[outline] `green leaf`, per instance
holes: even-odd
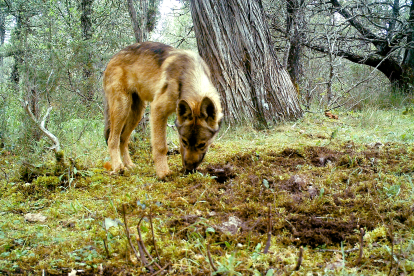
[[[213,227],[209,227],[206,229],[206,233],[215,233],[215,229]]]
[[[266,276],[273,276],[274,274],[274,269],[269,269],[266,274]]]
[[[268,189],[269,188],[269,184],[268,180],[264,179],[263,180],[263,185]]]

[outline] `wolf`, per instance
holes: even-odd
[[[209,68],[202,58],[194,52],[187,50],[180,50],[164,44],[155,42],[144,42],[131,45],[114,55],[107,65],[103,75],[103,86],[105,102],[105,128],[104,133],[111,159],[112,173],[116,173],[135,166],[131,159],[128,148],[131,133],[137,126],[143,115],[147,102],[150,102],[150,118],[152,153],[157,175],[161,180],[171,174],[167,161],[167,153],[168,149],[166,138],[167,118],[176,111],[176,118],[175,125],[178,131],[183,168],[187,171],[194,171],[202,161],[209,147],[218,133],[223,116],[219,95],[212,82]]]

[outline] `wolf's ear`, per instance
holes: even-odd
[[[177,111],[176,111],[179,124],[183,124],[184,122],[188,120],[189,121],[193,120],[193,112],[187,101],[183,100],[180,100],[177,106]]]
[[[201,103],[200,108],[200,118],[206,120],[207,122],[208,123],[215,120],[217,115],[216,107],[212,100],[210,98],[206,97],[204,97]]]

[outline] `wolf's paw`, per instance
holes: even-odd
[[[135,164],[131,162],[132,163],[126,164],[125,163],[125,167],[128,169],[132,169],[136,167],[136,164]]]
[[[169,169],[168,170],[158,171],[157,170],[157,175],[160,180],[166,180],[164,179],[172,174],[172,173]]]
[[[121,164],[115,167],[113,167],[113,169],[110,173],[110,175],[121,174],[125,171],[125,166],[124,168],[123,164]]]

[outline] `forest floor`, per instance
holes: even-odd
[[[12,152],[3,150],[0,159],[1,170],[0,193],[0,274],[45,275],[127,275],[147,274],[196,275],[414,275],[414,113],[401,110],[368,110],[363,112],[338,113],[339,119],[331,119],[319,114],[306,114],[303,119],[277,126],[265,131],[256,131],[248,127],[233,129],[223,128],[208,153],[204,162],[196,173],[184,175],[181,169],[181,158],[175,149],[170,151],[169,162],[173,175],[166,181],[157,181],[151,155],[149,138],[137,139],[130,146],[136,168],[121,175],[110,175],[104,167],[105,160],[101,159],[89,164],[82,163],[82,158],[70,161],[69,169],[63,173],[56,173],[51,163],[28,165]],[[126,223],[131,237],[128,242],[125,227]],[[147,250],[148,254],[138,254],[142,250]],[[95,150],[106,152],[104,147]],[[133,252],[130,242],[138,253]]]

